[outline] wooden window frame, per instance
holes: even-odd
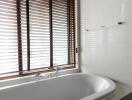
[[[10,75],[6,76],[0,77],[0,80],[13,78],[20,77],[24,76],[31,75],[35,74],[39,72],[41,73],[45,73],[55,71],[54,67],[61,66],[66,66],[61,69],[63,70],[76,68],[76,38],[77,40],[76,36],[75,21],[76,23],[75,18],[75,0],[67,0],[67,18],[68,28],[67,26],[68,30],[68,64],[64,65],[58,65],[54,66],[53,63],[53,30],[52,13],[52,0],[49,0],[49,16],[50,32],[50,66],[48,67],[40,68],[31,70],[30,65],[30,25],[29,21],[30,23],[29,8],[29,0],[26,0],[26,10],[27,8],[26,12],[27,18],[26,16],[27,26],[27,71],[25,70],[23,70],[23,62],[22,45],[22,40],[21,23],[21,10],[20,6],[21,8],[20,2],[21,2],[20,0],[16,0],[17,16],[17,31],[18,47],[18,65],[19,63],[18,68],[19,70],[15,72],[8,73],[6,73]],[[72,45],[74,50],[74,58],[71,57],[70,54],[71,56],[70,49],[70,40],[71,36],[69,35],[72,35],[72,39],[73,39]],[[75,32],[72,33],[70,28],[70,24],[71,22],[70,17],[73,16],[72,20],[74,24],[72,24],[74,29],[71,29]],[[73,12],[72,14],[74,15],[70,15],[71,13],[71,8]],[[72,3],[73,8],[69,7],[71,6]],[[72,59],[74,59],[73,61],[69,61]],[[18,75],[15,73],[19,73]]]

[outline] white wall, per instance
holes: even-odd
[[[93,73],[102,75],[107,76],[111,78],[116,81],[117,81],[117,92],[116,96],[113,100],[117,100],[131,91],[132,91],[132,0],[80,0],[81,4],[81,56],[81,61],[82,71],[86,73]],[[118,20],[119,21],[123,21],[126,22],[122,25],[117,25]],[[106,27],[101,27],[101,26],[105,26]]]

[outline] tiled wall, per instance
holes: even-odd
[[[80,0],[81,2],[81,51],[81,55],[82,71],[88,73],[93,73],[102,75],[107,76],[117,81],[118,82],[117,97],[113,100],[119,100],[116,98],[119,98],[123,96],[129,92],[132,91],[132,0]],[[123,21],[123,25],[118,25],[117,23],[121,21]]]

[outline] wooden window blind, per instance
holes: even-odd
[[[49,36],[50,38],[49,19],[49,4],[48,0],[30,0],[29,4],[29,8],[30,24],[30,40],[31,46],[30,50],[31,54],[30,59],[31,57],[31,69],[37,68],[48,67],[50,66],[49,61],[50,63],[50,40]]]
[[[23,75],[29,72],[36,71],[40,71],[48,68],[52,69],[57,66],[61,66],[65,68],[68,67],[75,67],[76,61],[75,54],[76,56],[75,35],[75,4],[74,0],[9,0],[3,1],[1,0],[0,3],[0,57],[0,74],[12,72],[10,73],[16,73],[20,75]]]
[[[17,8],[16,3],[17,3],[16,0],[0,0],[0,74],[3,74],[12,72],[17,71],[18,73],[18,45],[17,41],[18,43],[17,34],[17,13],[16,6]]]
[[[27,35],[28,37],[27,33],[28,35],[27,30],[27,16],[26,3],[27,5],[26,0],[21,0],[20,5],[20,9],[21,21],[20,19],[21,23],[21,30],[22,44],[22,53],[23,57],[22,55],[23,63],[23,70],[28,70],[27,65],[28,67],[28,56],[27,58],[28,54],[27,41],[27,37],[28,39]]]
[[[53,61],[55,65],[65,65],[74,66],[75,62],[75,14],[74,16],[75,12],[74,13],[75,8],[74,4],[75,4],[74,0],[52,0],[52,14],[53,20],[52,18],[53,28]]]
[[[67,2],[68,4],[67,0],[60,0],[62,1],[57,0],[53,0],[52,3],[52,8],[53,24],[53,60],[54,64],[59,65],[68,64],[68,21],[67,23],[68,18],[67,13],[68,13],[67,11],[68,7]]]
[[[25,54],[25,56],[23,56],[24,60],[24,64],[25,68],[24,67],[25,71],[27,67],[28,70],[33,69],[47,67],[49,67],[50,57],[50,42],[49,21],[49,4],[48,0],[26,0],[28,1],[23,0],[21,4],[21,8],[22,10],[21,14],[22,18],[22,27],[23,49],[23,54]]]

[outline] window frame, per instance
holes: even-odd
[[[53,29],[52,25],[53,27],[52,18],[52,0],[49,0],[49,8],[50,12],[49,10],[50,20],[50,65],[49,67],[39,68],[31,70],[30,67],[30,39],[29,20],[29,0],[26,0],[27,4],[27,6],[26,4],[27,9],[26,13],[28,17],[27,18],[28,24],[27,22],[28,35],[27,39],[28,43],[28,56],[27,54],[28,58],[28,67],[27,65],[28,70],[23,70],[23,60],[22,55],[23,57],[22,50],[22,40],[21,23],[21,10],[20,6],[21,8],[20,2],[21,2],[20,0],[16,0],[17,16],[17,31],[18,47],[18,62],[19,66],[18,67],[18,71],[14,72],[8,73],[7,74],[10,74],[6,76],[6,75],[5,73],[5,77],[4,74],[2,78],[0,75],[0,80],[13,78],[20,77],[24,76],[31,75],[35,74],[39,72],[40,73],[45,73],[55,71],[55,69],[54,68],[58,66],[63,66],[62,70],[64,70],[78,68],[78,43],[77,45],[78,38],[76,30],[77,31],[76,27],[77,29],[77,24],[76,20],[77,16],[75,13],[77,9],[76,10],[77,6],[77,3],[75,1],[77,0],[67,0],[68,4],[67,15],[68,19],[70,17],[70,11],[69,7],[70,5],[70,1],[73,1],[74,3],[73,11],[74,17],[73,15],[74,30],[73,28],[74,32],[74,37],[73,35],[74,41],[74,45],[73,43],[74,49],[74,63],[70,65],[70,64],[63,65],[59,65],[53,66]],[[70,19],[67,20],[69,25],[70,22]],[[68,56],[68,61],[70,56],[70,55],[69,53]],[[70,29],[68,29],[68,30],[70,34]],[[69,28],[70,28],[70,26],[66,27]],[[69,51],[68,49],[68,54],[69,52]],[[69,47],[67,48],[69,49]],[[70,62],[69,60],[68,62]],[[69,43],[69,40],[68,41]]]

